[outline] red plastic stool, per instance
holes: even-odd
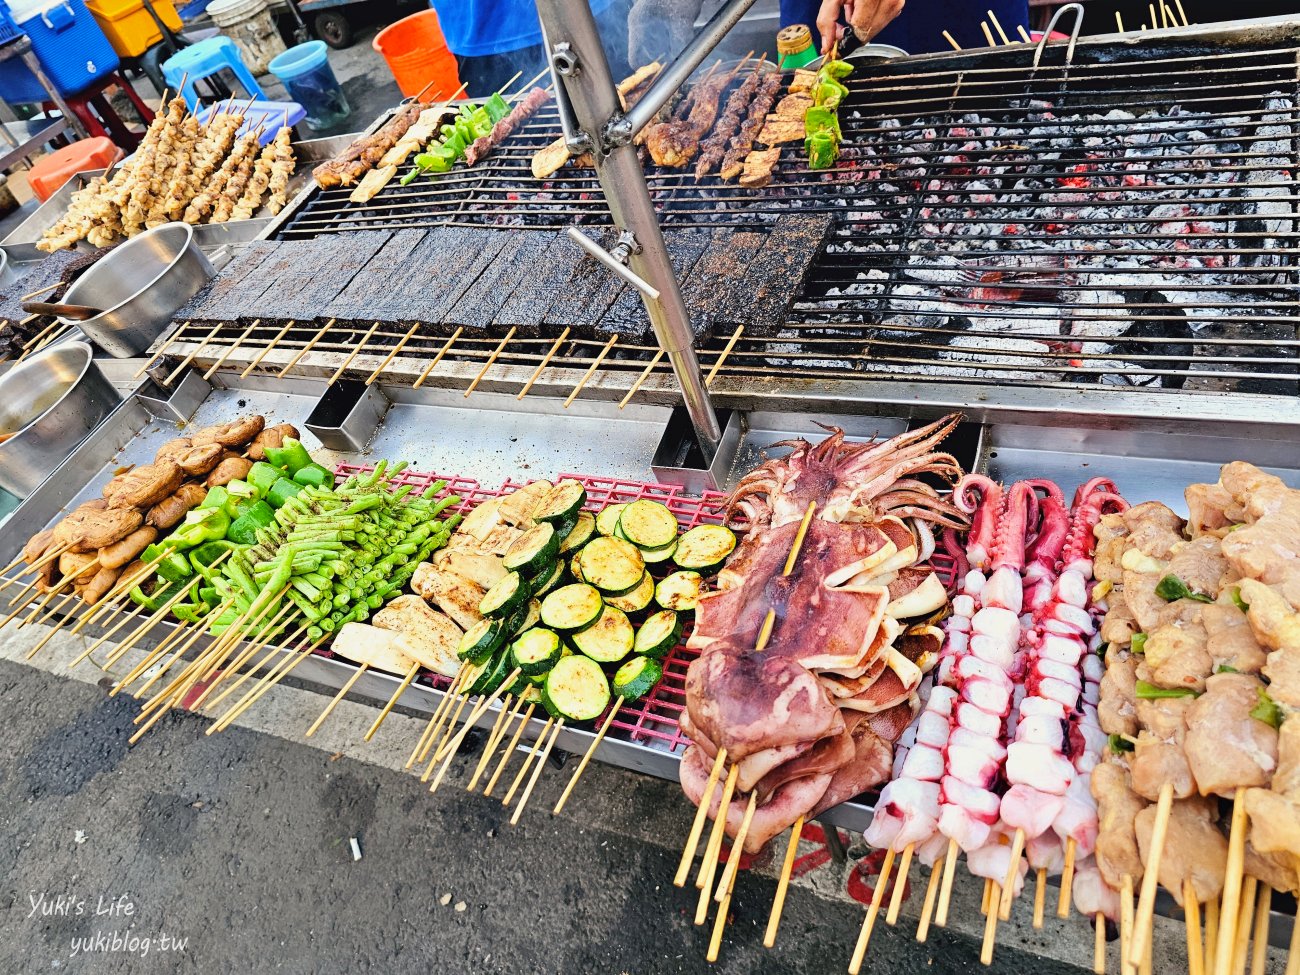
[[[64,96],[69,108],[81,122],[91,136],[111,138],[113,142],[126,151],[133,151],[138,145],[144,133],[132,131],[112,108],[108,98],[104,93],[106,89],[114,85],[120,87],[131,101],[146,124],[152,121],[153,113],[126,80],[114,71],[107,74],[85,90],[73,96]],[[47,111],[53,110],[55,106],[47,103],[45,107]]]
[[[34,163],[28,175],[28,182],[37,198],[43,203],[77,173],[107,168],[124,156],[124,151],[107,137],[92,137],[65,146],[41,158]]]

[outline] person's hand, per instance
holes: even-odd
[[[842,12],[858,39],[866,43],[873,38],[902,12],[906,0],[823,0],[817,19],[817,25],[821,38],[821,52],[827,55],[840,35],[839,20]]]

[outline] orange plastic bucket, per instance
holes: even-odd
[[[427,102],[448,97],[460,87],[456,59],[447,46],[434,9],[428,9],[404,18],[381,30],[373,39],[372,46],[386,60],[403,96],[412,97],[424,93],[420,100]]]

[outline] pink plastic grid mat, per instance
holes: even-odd
[[[681,643],[663,659],[663,677],[657,686],[639,701],[622,705],[611,725],[611,734],[617,729],[629,740],[650,743],[670,752],[684,751],[691,741],[680,731],[679,717],[686,707],[685,686],[687,668],[699,653]],[[596,513],[611,504],[624,503],[644,498],[661,502],[676,516],[683,531],[705,523],[722,524],[726,494],[709,490],[698,496],[685,493],[677,486],[562,472],[555,478],[581,481],[587,493],[586,510]],[[441,480],[447,483],[437,497],[455,494],[461,501],[445,510],[467,513],[483,501],[511,493],[531,482],[509,479],[497,489],[489,489],[468,478],[406,469],[389,480],[396,489],[408,485],[419,493]],[[936,552],[931,561],[943,580],[951,589],[953,563],[941,552]],[[372,471],[374,467],[343,463],[336,468],[336,481]],[[427,673],[419,679],[427,685],[444,690],[450,686],[451,679]],[[593,723],[596,727],[606,718],[604,714]],[[689,638],[689,626],[682,639]]]

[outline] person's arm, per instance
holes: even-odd
[[[858,38],[864,42],[870,41],[903,11],[905,0],[823,0],[817,19],[817,24],[821,38],[821,51],[828,54],[839,35],[839,21],[842,12]]]

